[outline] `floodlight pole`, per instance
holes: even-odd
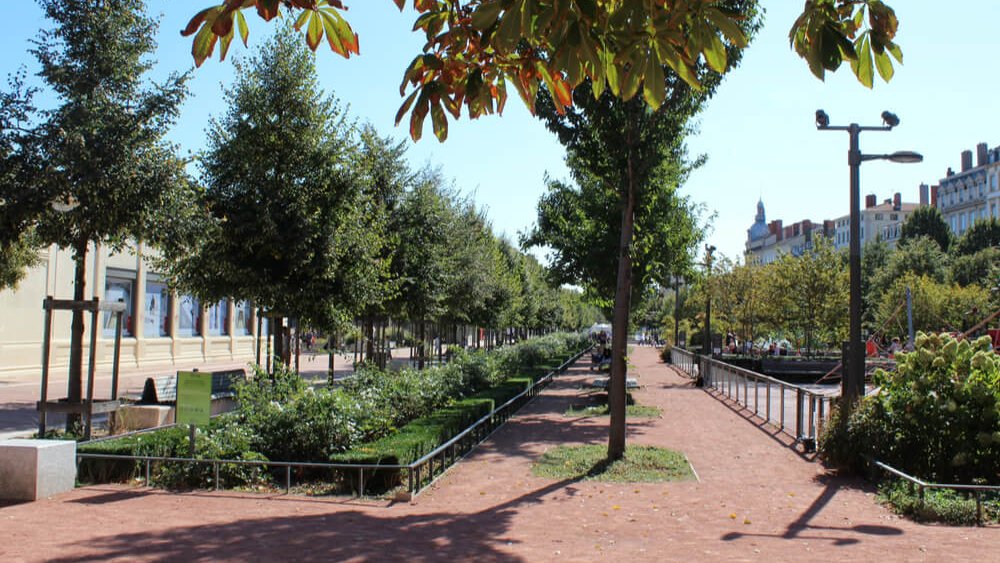
[[[821,109],[816,112],[817,130],[847,131],[850,138],[848,161],[850,172],[849,280],[849,317],[848,358],[845,375],[842,379],[842,396],[847,407],[854,404],[864,393],[865,367],[865,348],[862,341],[861,330],[862,309],[861,299],[860,166],[862,162],[872,160],[888,160],[896,162],[921,162],[922,156],[917,153],[907,151],[890,154],[872,155],[865,155],[860,152],[859,138],[861,131],[889,131],[900,122],[896,116],[888,112],[883,112],[882,117],[886,124],[882,126],[863,126],[853,123],[848,126],[830,126],[828,117]]]

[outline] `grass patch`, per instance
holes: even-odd
[[[533,465],[532,472],[537,476],[555,479],[578,479],[611,482],[660,482],[694,479],[694,474],[684,455],[668,449],[648,446],[627,446],[625,458],[608,464],[606,460],[607,449],[606,445],[587,445],[583,446],[561,446],[550,449]]]
[[[600,404],[599,405],[585,406],[575,405],[570,407],[563,415],[573,417],[585,417],[608,416],[609,412],[608,404]],[[634,404],[626,406],[626,416],[638,418],[654,418],[658,417],[662,414],[662,410],[658,407]]]
[[[973,495],[946,489],[925,489],[923,502],[921,502],[917,488],[911,490],[908,482],[901,480],[891,480],[883,483],[879,488],[878,499],[897,513],[919,522],[938,522],[953,525],[971,526],[976,524],[977,512],[975,499]],[[1000,494],[982,493],[983,519],[984,523],[1000,523]]]

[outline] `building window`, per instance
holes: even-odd
[[[122,302],[126,306],[122,318],[122,336],[133,337],[134,292],[135,272],[116,272],[109,269],[106,279],[104,296],[104,300],[108,302]],[[114,338],[116,325],[116,315],[110,311],[104,312],[103,336]]]
[[[234,334],[238,336],[241,335],[248,335],[252,334],[252,304],[248,301],[243,301],[235,304],[235,319]]]
[[[152,275],[147,279],[143,321],[143,334],[145,338],[167,337],[170,332],[170,289],[156,277]]]
[[[178,329],[177,334],[180,336],[200,336],[200,322],[201,312],[199,300],[189,295],[183,295],[179,297],[178,317]]]
[[[898,214],[890,214],[890,220],[895,221],[899,220],[898,219]]]
[[[209,306],[206,311],[208,318],[207,334],[214,336],[229,335],[228,322],[228,299],[224,299]]]
[[[875,220],[878,221],[882,221],[884,217],[883,214],[879,213],[876,213],[874,217]]]

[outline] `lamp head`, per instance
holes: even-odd
[[[829,117],[824,110],[818,109],[815,113],[815,120],[817,128],[821,129],[825,128],[829,126]]]
[[[900,122],[899,118],[894,114],[888,111],[883,111],[881,116],[885,125],[891,128],[897,126]]]

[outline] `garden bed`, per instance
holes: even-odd
[[[269,485],[284,476],[285,484],[321,481],[335,484],[334,489],[344,491],[384,491],[402,483],[405,467],[520,393],[586,345],[579,336],[550,335],[490,353],[468,352],[457,355],[452,364],[418,371],[385,372],[367,368],[342,389],[309,389],[295,373],[278,373],[273,380],[260,374],[238,390],[241,405],[234,413],[214,419],[206,429],[198,428],[196,458],[203,460],[237,460],[266,462],[258,465],[218,462],[152,461],[144,463],[126,459],[94,459],[85,454],[186,458],[188,453],[187,428],[174,428],[81,446],[80,480],[84,482],[124,481],[142,476],[146,468],[151,484],[168,487],[200,487],[255,488]],[[268,459],[296,463],[297,467],[266,468]],[[334,469],[308,464],[343,465]],[[361,472],[347,465],[368,465]]]

